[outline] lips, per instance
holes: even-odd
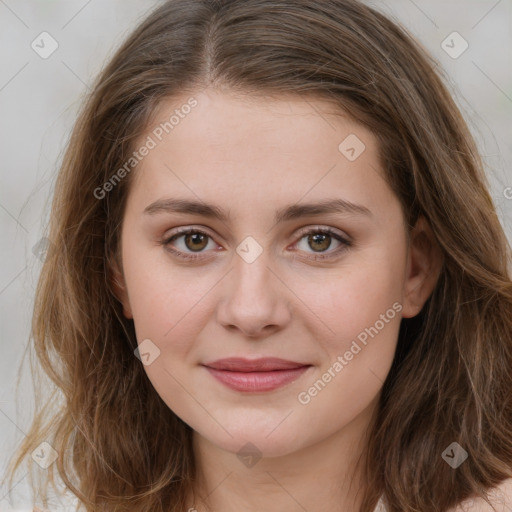
[[[296,380],[302,376],[312,365],[275,358],[263,358],[255,360],[250,360],[242,358],[229,358],[219,360],[203,365],[215,379],[231,389],[240,392],[265,392],[272,391]]]
[[[228,358],[226,359],[222,359],[203,365],[213,369],[238,372],[262,372],[295,369],[310,365],[306,363],[302,363],[276,358],[262,358],[254,360],[251,360],[243,358]]]

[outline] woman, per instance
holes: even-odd
[[[378,12],[354,0],[242,2],[196,0],[165,2],[134,31],[100,76],[74,131],[56,187],[49,236],[53,246],[40,276],[32,334],[40,362],[66,400],[58,414],[34,424],[15,461],[17,465],[45,439],[54,448],[58,474],[87,511],[278,510],[430,511],[474,510],[512,505],[508,487],[512,471],[512,364],[510,250],[487,189],[484,172],[471,135],[428,55],[404,30]]]

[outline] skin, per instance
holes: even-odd
[[[371,132],[323,100],[293,96],[258,98],[207,89],[194,95],[199,104],[145,157],[134,172],[122,226],[122,261],[113,270],[117,292],[126,317],[134,320],[138,341],[150,339],[161,353],[145,370],[155,389],[170,408],[194,430],[195,457],[199,468],[195,500],[191,496],[190,507],[205,511],[205,502],[216,512],[276,510],[298,511],[355,510],[360,506],[362,480],[356,460],[364,454],[369,426],[394,356],[401,318],[416,316],[432,292],[439,275],[441,256],[428,224],[421,218],[408,237],[400,202],[383,177],[376,139]],[[247,394],[231,390],[213,378],[201,364],[232,356],[255,358],[273,356],[313,365],[297,380],[273,391]],[[307,405],[296,398],[319,380],[365,328],[372,326],[397,302],[401,309]],[[331,213],[274,223],[275,211],[288,205],[314,202],[337,197],[365,206],[372,214]],[[232,214],[226,222],[197,215],[169,212],[143,213],[147,205],[170,196],[213,203]],[[208,233],[200,261],[187,261],[169,253],[161,242],[185,225]],[[332,236],[321,250],[301,232],[310,229],[318,231],[329,227],[353,243],[346,248]],[[349,134],[355,134],[367,147],[355,161],[349,161],[337,147]],[[235,251],[248,235],[254,238],[264,251],[250,264]],[[188,97],[162,102],[152,127],[167,119]],[[236,454],[250,441],[263,457],[249,468]],[[171,243],[175,249],[194,255],[194,246],[182,236]],[[333,255],[331,260],[313,261],[319,252]]]

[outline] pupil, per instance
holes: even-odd
[[[187,247],[191,250],[202,250],[208,244],[204,242],[206,239],[206,235],[204,235],[200,233],[193,233],[195,234],[190,234],[186,235],[186,239],[185,240]],[[188,242],[192,240],[194,244],[201,243],[201,238],[203,242],[202,246],[199,247],[196,245],[189,246]]]
[[[318,234],[310,235],[309,238],[308,242],[312,242],[313,241],[315,243],[319,242],[321,243],[320,252],[323,250],[328,249],[330,245],[330,240],[329,242],[330,235],[326,234],[320,234],[316,233]],[[327,239],[327,244],[326,242]],[[315,250],[313,247],[312,248]]]

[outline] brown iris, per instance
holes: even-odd
[[[201,233],[190,233],[185,235],[185,244],[187,248],[193,251],[199,251],[203,250],[206,246],[208,242],[208,235]]]
[[[320,252],[329,248],[331,244],[331,235],[319,233],[315,233],[308,236],[308,244],[314,243],[317,244],[318,251]],[[311,245],[310,245],[313,250],[317,250]]]

